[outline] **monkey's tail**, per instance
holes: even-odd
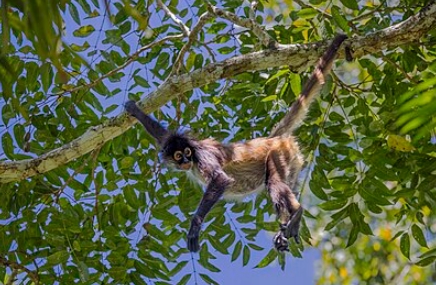
[[[325,78],[329,73],[338,50],[343,42],[347,39],[347,35],[340,34],[335,37],[330,45],[318,62],[313,72],[308,81],[304,86],[303,89],[298,98],[291,106],[289,110],[284,117],[273,129],[269,137],[274,137],[292,133],[300,124],[304,118],[312,101],[317,94],[320,88],[325,82]]]

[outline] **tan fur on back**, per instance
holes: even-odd
[[[284,171],[283,176],[283,181],[289,181],[292,176],[301,169],[303,163],[303,159],[299,152],[298,145],[292,137],[278,137],[274,138],[260,138],[241,143],[235,143],[223,146],[226,150],[226,160],[223,164],[223,170],[235,181],[225,190],[224,197],[240,196],[244,196],[252,194],[264,188],[266,180],[266,160],[269,155],[274,154],[279,154],[284,159],[281,161]],[[294,170],[292,167],[296,167]]]

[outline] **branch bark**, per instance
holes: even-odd
[[[282,45],[276,49],[269,49],[262,51],[234,57],[220,62],[208,64],[202,68],[188,74],[175,75],[169,78],[154,91],[148,94],[139,104],[145,112],[150,113],[177,96],[186,92],[221,79],[231,78],[243,72],[250,71],[263,70],[288,64],[293,71],[302,71],[317,60],[327,46],[328,41],[305,44]],[[130,128],[137,121],[123,113],[98,126],[90,128],[84,135],[61,147],[48,152],[37,158],[18,161],[0,161],[0,183],[4,183],[22,180],[49,171],[78,158],[120,135]],[[355,57],[360,57],[366,54],[373,54],[385,49],[394,48],[407,43],[415,42],[427,34],[429,30],[436,27],[436,4],[434,0],[429,5],[413,16],[397,24],[379,31],[374,32],[363,37],[357,37],[347,40],[346,44],[353,50]],[[344,56],[341,50],[340,58]]]

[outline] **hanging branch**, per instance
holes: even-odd
[[[258,38],[261,43],[265,46],[271,48],[278,48],[280,45],[256,22],[254,18],[242,18],[232,13],[218,8],[214,6],[207,2],[208,10],[212,13],[217,16],[225,19],[237,25],[248,29],[252,31]]]
[[[157,5],[180,27],[182,31],[184,36],[189,36],[190,32],[189,28],[183,23],[183,21],[178,18],[175,14],[171,12],[167,6],[160,0],[157,0]]]
[[[143,98],[139,105],[145,112],[150,113],[177,96],[194,89],[219,80],[233,77],[244,72],[262,70],[286,65],[297,71],[304,70],[318,59],[327,46],[328,41],[305,44],[282,45],[277,49],[269,49],[230,58],[223,61],[209,64],[188,74],[175,75],[170,77],[155,90]],[[0,161],[0,183],[22,180],[54,169],[86,154],[127,131],[136,121],[122,112],[121,114],[102,124],[88,129],[82,136],[59,148],[50,151],[36,158],[17,161]],[[436,27],[436,4],[434,0],[433,2],[413,16],[397,24],[379,31],[374,32],[363,37],[357,37],[347,40],[346,45],[353,49],[355,57],[360,57],[366,54],[374,54],[385,49],[397,47],[404,44],[415,42],[428,33],[431,29]],[[343,57],[343,52],[338,56]]]
[[[207,20],[211,18],[213,16],[209,13],[207,12],[200,16],[200,17],[195,27],[193,28],[188,37],[188,41],[181,49],[174,63],[174,65],[170,76],[179,73],[183,62],[184,57],[186,53],[190,48],[195,40],[196,40],[199,33],[202,29],[205,24],[206,24]]]

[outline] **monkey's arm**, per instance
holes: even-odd
[[[168,131],[164,128],[157,122],[147,115],[136,105],[135,101],[131,100],[127,102],[126,101],[125,107],[126,111],[131,115],[133,116],[141,122],[149,134],[153,136],[157,141],[160,146],[163,142],[164,138],[168,135]]]
[[[192,219],[190,228],[188,234],[187,239],[187,243],[188,249],[192,252],[196,252],[200,249],[199,242],[199,235],[203,221],[212,208],[223,194],[226,188],[229,184],[231,180],[222,170],[214,171],[213,175],[207,187],[196,213]]]

